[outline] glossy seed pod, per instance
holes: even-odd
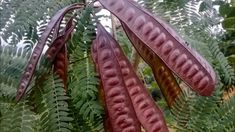
[[[27,87],[28,87],[31,80],[33,76],[34,72],[36,68],[36,66],[42,53],[44,47],[47,40],[47,39],[54,28],[55,26],[58,22],[68,11],[76,9],[83,7],[83,4],[72,4],[60,10],[54,15],[49,23],[46,28],[39,40],[35,48],[34,49],[29,61],[22,76],[18,86],[17,91],[16,100],[19,101],[23,96],[26,91]],[[57,30],[56,28],[55,30]]]
[[[138,77],[133,69],[132,65],[129,61],[125,56],[121,48],[116,41],[112,38],[110,34],[106,32],[104,28],[99,24],[100,25],[97,25],[98,30],[100,30],[105,34],[107,41],[109,41],[108,45],[109,44],[118,62],[119,67],[120,67],[123,80],[124,80],[125,86],[130,97],[136,114],[143,127],[144,127],[146,131],[151,132],[167,132],[168,130],[161,111],[155,104],[155,103],[147,91],[147,90],[142,82]],[[110,70],[107,72],[109,76],[112,76],[117,73],[113,70]],[[114,95],[118,94],[118,91],[113,90],[112,95]]]
[[[93,41],[92,48],[92,52],[94,62],[96,62],[98,70],[103,86],[105,98],[105,103],[107,108],[108,114],[109,119],[112,127],[113,132],[140,132],[140,123],[139,123],[135,114],[133,106],[127,91],[125,87],[125,84],[122,77],[121,70],[118,64],[118,61],[114,53],[111,48],[110,43],[109,45],[110,41],[107,38],[107,34],[105,34],[99,27],[98,29],[97,38]]]
[[[158,18],[153,16],[149,13],[141,8],[135,3],[131,0],[99,0],[103,6],[119,18],[119,20],[126,24],[127,27],[149,48],[166,64],[168,68],[172,71],[186,83],[195,91],[201,95],[206,96],[211,95],[214,90],[216,83],[216,76],[214,71],[212,67],[208,63],[205,59],[194,50],[188,47],[187,46],[185,41],[181,38],[179,36],[171,27]]]
[[[175,100],[181,92],[181,89],[178,84],[175,78],[171,72],[171,71],[158,56],[142,42],[141,41],[141,40],[136,37],[134,33],[132,33],[130,29],[123,23],[122,22],[122,26],[133,46],[134,46],[136,50],[148,65],[150,65],[151,68],[153,72],[155,79],[157,82],[166,101],[169,107],[171,107]]]

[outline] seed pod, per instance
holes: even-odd
[[[71,18],[66,25],[65,29],[64,30],[62,35],[56,38],[50,46],[46,53],[46,55],[47,59],[48,59],[52,62],[53,62],[58,53],[59,53],[66,43],[68,39],[70,39],[72,31],[73,31],[75,27],[76,26],[72,25],[73,19]]]
[[[105,113],[104,118],[103,121],[104,119],[103,123],[105,132],[113,132],[113,129],[110,119],[108,112],[107,105],[105,103],[104,91],[102,83],[100,84],[99,93],[99,98],[100,98],[102,103],[104,107]]]
[[[46,55],[47,59],[48,59],[52,62],[53,62],[56,56],[64,46],[69,38],[71,38],[68,36],[70,36],[74,28],[74,26],[71,27],[66,31],[64,35],[60,36],[53,42],[51,46],[47,51]]]
[[[61,19],[68,11],[80,8],[84,5],[80,4],[74,4],[69,6],[68,6],[62,9],[55,14],[57,15],[54,15],[49,23],[46,28],[39,40],[39,41],[34,49],[29,61],[19,83],[17,90],[16,100],[19,101],[23,96],[31,80],[35,70],[37,64],[42,52],[48,37],[58,21],[61,20]],[[57,30],[56,28],[55,30]]]
[[[186,83],[195,91],[201,95],[206,96],[211,95],[215,87],[216,83],[216,77],[215,73],[212,68],[205,59],[199,55],[196,51],[188,47],[187,46],[185,41],[165,23],[161,20],[153,16],[149,13],[138,6],[134,1],[130,0],[99,0],[103,6],[117,16],[119,20],[126,24],[127,27],[148,47],[157,55],[158,55],[161,60],[179,77]]]
[[[160,132],[164,132],[168,131],[167,127],[164,120],[163,115],[161,111],[155,104],[155,103],[148,93],[142,82],[135,73],[131,64],[124,54],[117,42],[112,38],[110,34],[107,33],[103,27],[99,24],[98,23],[97,29],[98,27],[98,31],[102,32],[106,38],[109,43],[108,43],[115,56],[118,61],[118,66],[121,70],[121,75],[124,81],[125,85],[125,87],[130,97],[136,114],[143,127],[149,132],[156,132],[156,131]],[[108,75],[112,76],[112,74],[115,74],[115,71],[109,70]],[[112,94],[114,95],[118,93],[119,92],[114,91]]]
[[[110,119],[108,112],[107,106],[105,102],[105,96],[104,91],[103,84],[100,82],[98,94],[99,95],[98,98],[101,103],[101,104],[104,108],[105,112],[103,124],[105,132],[113,132],[113,129]],[[95,69],[98,73],[99,68],[98,67],[97,53],[97,49],[93,49],[96,47],[95,46],[93,43],[91,51],[93,62],[95,63],[96,69]],[[95,43],[95,40],[92,42]]]
[[[63,32],[61,33],[64,35],[62,35],[54,40],[54,41],[51,45],[51,47],[47,50],[46,55],[47,59],[49,59],[52,63],[53,61],[54,69],[54,73],[58,74],[59,76],[63,81],[64,87],[66,91],[67,89],[67,81],[68,63],[67,48],[66,44],[67,40],[71,37],[71,33],[73,30],[75,26],[73,24],[73,18],[72,16],[66,25]],[[59,33],[55,33],[56,37],[57,37],[57,34]],[[58,26],[58,22],[57,25],[55,26]]]
[[[170,70],[159,57],[146,46],[145,45],[141,40],[136,37],[134,33],[132,33],[130,29],[123,23],[122,22],[122,26],[132,44],[135,48],[136,50],[144,60],[147,64],[149,64],[153,72],[155,79],[157,82],[160,88],[162,93],[165,98],[168,105],[170,108],[172,105],[172,104],[181,92],[181,89],[178,84],[176,80]]]
[[[110,42],[103,30],[100,30],[100,28],[98,28],[97,38],[93,41],[92,48],[92,52],[94,62],[96,62],[98,70],[103,86],[105,98],[105,102],[110,120],[113,132],[140,132],[140,125],[135,114],[133,106],[127,91],[122,77],[121,70],[118,64],[118,61],[115,55],[113,50],[111,49]]]
[[[54,73],[58,74],[59,76],[63,81],[64,87],[67,92],[67,82],[68,66],[68,60],[67,51],[67,47],[65,44],[64,46],[59,52],[57,55],[53,64],[54,66]]]

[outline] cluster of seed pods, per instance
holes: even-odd
[[[131,113],[135,114],[145,130],[149,132],[154,132],[158,131],[160,132],[164,132],[168,131],[161,110],[156,106],[154,101],[148,93],[142,82],[135,73],[130,63],[126,57],[118,44],[105,30],[99,23],[97,26],[97,37],[94,41],[92,47],[92,51],[93,59],[97,66],[98,71],[103,85],[106,105],[111,123],[114,131],[123,131],[130,130],[136,132],[141,130],[138,124],[134,125],[135,120],[127,115],[131,111],[130,106],[134,111]],[[117,130],[117,128],[123,128],[115,122],[125,122],[127,127],[122,130]],[[121,110],[123,115],[115,117],[115,113],[119,113]],[[125,105],[127,103],[130,105]]]
[[[216,83],[216,77],[215,73],[213,69],[203,57],[202,57],[194,50],[188,47],[187,47],[186,43],[177,33],[173,31],[173,29],[161,20],[153,16],[149,13],[140,7],[132,0],[99,0],[102,5],[111,12],[118,17],[120,21],[126,25],[135,35],[137,37],[162,60],[171,71],[172,71],[187,84],[195,91],[201,95],[206,96],[211,95],[215,87]]]
[[[164,96],[169,107],[171,107],[173,103],[178,96],[181,92],[181,89],[176,81],[176,80],[173,75],[169,68],[165,65],[163,61],[151,50],[139,39],[135,35],[123,22],[122,25],[122,26],[128,37],[131,42],[135,48],[136,50],[148,65],[150,65],[151,68],[153,72],[155,79],[157,82],[162,92],[163,96]]]
[[[25,93],[28,86],[32,78],[38,62],[41,55],[47,39],[53,30],[56,31],[59,29],[55,29],[55,27],[59,21],[60,24],[60,22],[66,13],[69,11],[83,7],[83,4],[72,4],[60,10],[54,15],[49,23],[46,28],[39,40],[35,48],[34,49],[29,61],[19,83],[17,90],[16,100],[18,101],[22,98]]]
[[[152,16],[151,14],[144,10],[132,0],[99,0],[101,4],[119,18],[125,31],[133,45],[141,56],[152,68],[155,78],[161,88],[169,106],[171,106],[175,99],[181,91],[171,71],[172,71],[198,93],[205,96],[211,95],[216,84],[216,77],[212,68],[202,56],[192,49],[186,46],[185,41],[181,38],[167,25],[161,20]],[[102,26],[98,23],[97,28],[97,36],[92,45],[92,57],[96,65],[96,69],[100,75],[104,100],[106,116],[105,121],[105,126],[109,132],[141,132],[141,124],[145,130],[149,132],[167,132],[168,130],[161,111],[155,104],[155,103],[148,93],[142,82],[138,77],[118,44]],[[69,39],[74,27],[71,18],[68,22],[63,33],[58,38],[60,24],[65,14],[69,11],[82,7],[82,4],[74,4],[60,10],[51,20],[46,28],[34,50],[18,86],[16,98],[18,102],[24,94],[31,80],[41,54],[50,34],[54,31],[53,37],[55,38],[45,56],[54,64],[54,72],[58,74],[63,80],[66,88],[67,78],[67,51],[65,43]]]
[[[108,112],[108,116],[111,121],[112,130],[114,130],[120,132],[124,131],[129,132],[139,132],[140,130],[140,125],[138,121],[134,112],[134,108],[133,107],[127,91],[125,88],[124,82],[121,74],[121,70],[119,66],[118,65],[118,61],[115,56],[114,52],[110,49],[110,41],[107,37],[107,35],[103,31],[98,28],[98,33],[96,38],[93,42],[92,47],[92,52],[94,62],[97,64],[96,69],[97,67],[102,81],[104,94],[105,96],[105,104]]]

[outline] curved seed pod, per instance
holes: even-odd
[[[97,38],[93,41],[92,48],[94,62],[96,62],[98,70],[103,86],[105,98],[105,102],[110,120],[113,132],[140,132],[140,125],[135,114],[133,106],[127,91],[122,77],[121,70],[118,64],[118,61],[115,55],[113,50],[111,49],[110,42],[107,38],[107,34],[105,34],[99,27],[98,29]]]
[[[63,81],[64,87],[67,92],[67,81],[68,63],[67,48],[66,43],[68,39],[70,39],[72,31],[73,31],[75,27],[73,24],[73,17],[71,17],[67,23],[62,33],[64,34],[59,37],[58,38],[60,22],[58,22],[55,29],[59,29],[55,32],[54,33],[54,37],[58,37],[53,41],[53,42],[48,50],[47,49],[46,55],[47,59],[49,59],[52,63],[53,61],[54,68],[53,72],[59,75],[59,76]]]
[[[139,120],[145,129],[149,132],[164,132],[168,131],[163,115],[160,109],[156,106],[154,101],[153,100],[150,96],[141,80],[138,77],[135,73],[131,64],[124,54],[117,42],[107,33],[103,27],[99,24],[98,26],[98,30],[100,30],[105,33],[105,35],[109,40],[107,41],[111,42],[109,44],[114,52],[114,53],[118,60],[119,67],[121,68],[121,72],[124,79],[125,85],[131,99],[133,106]],[[110,72],[110,76],[111,74],[113,72]],[[115,92],[112,93],[115,94]]]
[[[135,3],[131,0],[99,0],[103,6],[117,16],[122,22],[126,24],[126,25],[139,39],[157,55],[158,55],[163,62],[179,77],[186,83],[195,91],[201,95],[207,96],[211,95],[215,87],[216,83],[216,77],[215,73],[212,68],[205,59],[199,55],[196,51],[186,46],[186,42],[178,36],[176,32],[165,23],[161,20],[157,18],[152,16],[151,14],[146,11],[142,9]]]
[[[39,40],[39,41],[34,49],[29,61],[19,83],[17,90],[16,100],[18,101],[21,99],[25,92],[31,80],[37,64],[41,54],[43,50],[43,48],[46,42],[49,35],[55,26],[59,19],[60,21],[61,19],[68,11],[73,10],[79,8],[80,8],[84,5],[80,4],[74,4],[69,6],[68,6],[58,11],[56,15],[52,17],[51,21],[50,21],[42,35]]]
[[[178,84],[176,80],[170,70],[159,57],[146,46],[144,46],[144,44],[141,40],[136,37],[134,33],[132,33],[130,29],[123,23],[121,23],[123,28],[127,35],[129,39],[137,51],[147,64],[149,64],[153,72],[155,79],[157,82],[162,92],[163,96],[164,96],[169,107],[173,106],[172,105],[172,104],[181,92],[181,89]]]
[[[46,55],[47,59],[48,59],[52,62],[53,62],[55,58],[60,51],[64,46],[68,39],[69,39],[72,32],[74,28],[74,26],[71,26],[73,27],[69,27],[71,28],[67,30],[65,34],[59,37],[53,42],[51,46],[47,51]]]
[[[46,53],[46,55],[47,59],[48,59],[52,62],[53,62],[55,58],[60,51],[64,46],[68,39],[70,39],[72,31],[73,31],[75,27],[76,26],[72,25],[73,20],[73,16],[68,22],[66,25],[66,26],[63,32],[63,35],[60,36],[56,38],[50,46]]]

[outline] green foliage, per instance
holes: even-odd
[[[21,48],[20,48],[9,46],[0,46],[0,67],[1,65],[0,72],[0,92],[1,98],[3,98],[7,100],[13,100],[15,96],[16,88],[17,85],[21,74],[25,64],[30,54],[31,53],[26,51]]]
[[[118,42],[122,48],[122,49],[127,57],[130,58],[131,58],[133,54],[132,55],[132,50],[133,48],[130,42],[125,34],[126,33],[122,30],[120,30],[118,29],[116,33],[117,34],[117,38]]]
[[[187,132],[190,131],[195,132],[214,131],[218,132],[223,131],[231,132],[230,131],[234,130],[234,126],[235,122],[234,117],[235,115],[233,106],[235,97],[233,96],[228,102],[222,103],[221,102],[221,92],[220,90],[223,85],[219,85],[217,86],[217,90],[212,97],[204,97],[198,96],[191,92],[185,93],[179,97],[174,106],[172,110],[172,113],[177,122],[177,127],[179,131],[183,131]]]
[[[219,8],[220,14],[223,18],[224,19],[222,23],[223,28],[227,31],[226,32],[223,36],[223,42],[220,46],[221,49],[225,55],[226,56],[234,55],[235,53],[235,46],[234,42],[235,36],[235,7],[232,2],[230,3],[222,3]]]
[[[59,77],[51,75],[48,77],[42,77],[43,82],[36,85],[32,93],[33,94],[31,100],[33,97],[34,101],[34,108],[36,111],[40,116],[39,122],[40,124],[40,131],[45,131],[52,132],[56,131],[65,132],[69,132],[72,128],[71,122],[73,119],[71,116],[68,104],[68,100],[69,98],[66,94],[62,80]]]
[[[72,38],[69,43],[70,61],[69,76],[70,78],[69,89],[73,104],[74,108],[77,113],[75,114],[77,118],[81,118],[84,120],[78,120],[83,124],[87,125],[91,129],[87,129],[92,131],[98,129],[95,127],[100,127],[101,122],[102,124],[102,119],[103,109],[98,100],[98,90],[97,88],[99,84],[97,76],[94,65],[91,59],[91,53],[90,51],[92,40],[95,36],[94,37],[95,31],[95,19],[92,15],[93,9],[88,7],[81,12],[80,16],[77,20],[76,28],[76,32],[73,34]],[[85,128],[79,128],[79,130],[84,129]],[[96,125],[97,121],[100,124]]]
[[[229,101],[226,102],[222,104],[220,104],[220,106],[215,109],[215,113],[214,111],[212,115],[211,113],[211,119],[214,119],[213,122],[217,122],[213,125],[212,124],[212,129],[210,130],[215,131],[225,131],[230,132],[235,131],[235,125],[234,127],[235,121],[235,106],[234,108],[235,100],[235,96],[234,96],[230,98]]]
[[[0,49],[1,50],[0,57],[1,62],[0,77],[1,78],[0,85],[0,109],[0,126],[1,130],[5,132],[10,131],[20,132],[31,131],[53,131],[58,130],[63,131],[72,126],[67,122],[73,120],[69,115],[69,111],[67,102],[68,98],[65,96],[65,92],[62,81],[55,77],[51,77],[46,80],[42,84],[34,86],[37,87],[31,94],[36,94],[33,102],[30,98],[22,102],[16,104],[15,99],[16,88],[18,84],[19,78],[22,72],[22,70],[27,62],[30,53],[25,50],[22,50],[22,48],[17,49],[16,47],[8,46],[2,46]]]
[[[2,2],[1,0],[0,11],[0,17],[1,15],[0,24],[0,33],[4,40],[11,38],[11,41],[7,41],[15,45],[25,36],[32,39],[37,39],[37,31],[38,22],[43,21],[43,23],[47,23],[48,18],[49,18],[57,12],[61,8],[76,2],[80,2],[77,0],[62,0],[58,1],[54,0],[23,0],[25,1],[19,0],[3,0]],[[36,37],[36,38],[32,38],[32,37]]]
[[[0,123],[0,127],[2,132],[33,132],[37,130],[37,116],[33,111],[32,113],[31,108],[28,104],[27,106],[27,102],[20,102],[22,103],[15,104],[11,104],[8,109],[8,110],[1,113],[2,116],[0,118],[1,122]]]
[[[1,67],[0,72],[0,121],[0,127],[2,132],[8,132],[12,131],[17,132],[31,132],[36,131],[37,127],[37,116],[32,110],[31,112],[32,107],[26,101],[16,104],[14,100],[15,99],[16,87],[23,68],[30,54],[30,52],[28,52],[20,48],[9,46],[0,46],[0,63]]]

